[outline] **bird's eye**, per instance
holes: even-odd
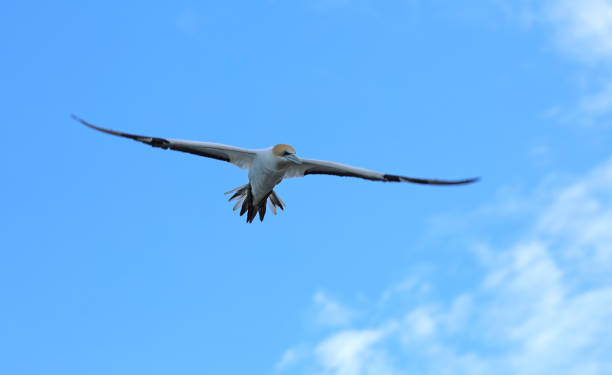
[[[286,151],[284,151],[282,155],[282,156],[286,156],[290,155],[290,152]]]

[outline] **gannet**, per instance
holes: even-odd
[[[232,194],[228,201],[238,200],[232,210],[240,209],[240,217],[247,212],[246,222],[251,223],[258,214],[262,222],[266,212],[266,204],[275,215],[277,207],[284,211],[285,204],[273,190],[284,178],[301,177],[319,174],[361,178],[367,180],[389,182],[404,182],[434,185],[460,185],[475,182],[479,178],[472,178],[457,180],[445,180],[417,178],[388,174],[329,161],[316,160],[298,157],[294,148],[287,144],[280,144],[264,149],[248,149],[214,143],[144,136],[131,134],[104,128],[94,125],[72,114],[72,118],[90,128],[112,135],[128,138],[158,148],[175,150],[228,162],[248,171],[249,182],[225,193]]]

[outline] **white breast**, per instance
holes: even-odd
[[[253,163],[249,171],[249,183],[250,183],[253,196],[253,200],[255,204],[265,197],[275,186],[281,182],[285,173],[286,166],[279,166],[276,157],[272,152],[272,148],[258,151]]]

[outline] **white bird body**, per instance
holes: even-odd
[[[289,163],[284,163],[273,153],[273,149],[271,146],[270,148],[259,150],[256,153],[248,173],[249,183],[251,187],[254,203],[257,204],[273,190],[275,186],[279,184],[283,180],[285,173],[289,166]]]
[[[247,222],[251,223],[257,214],[263,222],[267,204],[276,215],[276,208],[284,209],[284,204],[273,190],[284,178],[297,177],[303,177],[310,174],[320,174],[355,177],[376,181],[393,182],[408,182],[421,184],[442,185],[456,185],[474,182],[477,178],[457,180],[443,180],[415,178],[388,174],[328,161],[324,161],[297,157],[295,150],[292,146],[285,144],[279,144],[265,149],[253,150],[215,143],[143,136],[126,133],[99,127],[91,124],[73,115],[74,119],[91,128],[102,132],[135,140],[155,147],[185,152],[228,162],[248,171],[249,183],[225,193],[233,193],[229,200],[237,200],[234,210],[241,208],[240,215],[247,213]]]

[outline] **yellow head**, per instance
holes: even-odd
[[[296,151],[292,146],[285,144],[276,144],[272,149],[273,154],[277,157],[282,159],[283,162],[290,162],[296,164],[302,164],[302,162],[296,155]]]
[[[279,156],[286,156],[286,153],[290,154],[294,154],[296,153],[295,149],[291,146],[287,144],[278,144],[273,147],[272,152],[273,150],[274,155]]]

